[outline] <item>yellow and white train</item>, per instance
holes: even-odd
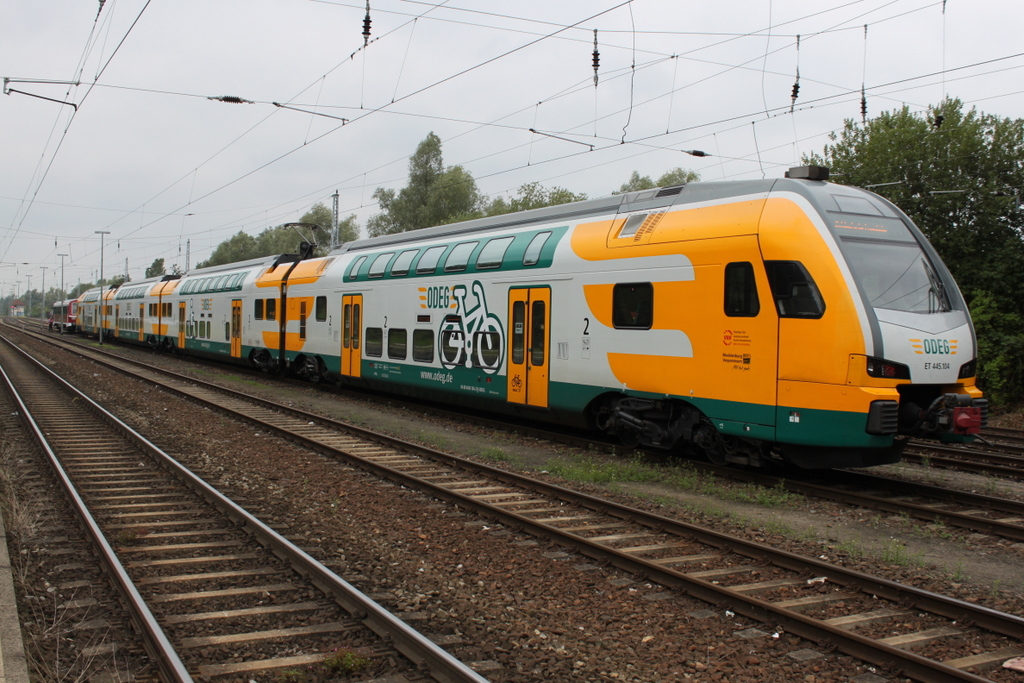
[[[780,460],[806,468],[862,466],[898,461],[908,435],[970,441],[986,420],[987,403],[975,386],[976,340],[966,305],[947,269],[919,229],[897,207],[871,192],[826,182],[828,169],[801,166],[782,179],[701,183],[651,190],[355,241],[319,259],[287,255],[191,271],[184,275],[89,291],[80,298],[78,322],[81,331],[126,341],[292,372],[316,381],[328,379],[605,431],[627,442],[666,448],[699,447],[715,462],[758,465]]]

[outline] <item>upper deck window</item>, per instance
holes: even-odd
[[[383,277],[387,265],[394,253],[395,252],[387,252],[376,257],[369,268],[368,277],[373,278],[379,278]]]
[[[457,245],[449,254],[445,262],[444,268],[444,272],[459,272],[465,270],[468,264],[470,256],[478,244],[478,242],[465,242]]]
[[[426,250],[420,258],[415,269],[417,274],[426,274],[433,273],[436,269],[438,261],[446,248],[445,246],[435,246]]]
[[[549,231],[539,233],[532,238],[524,253],[522,264],[525,266],[530,266],[535,265],[539,262],[542,251],[545,245],[553,233]]]
[[[477,258],[476,265],[477,269],[487,269],[498,268],[502,265],[505,253],[513,241],[515,237],[504,237],[490,240],[484,246]]]
[[[411,264],[415,256],[420,251],[417,249],[412,249],[401,252],[391,267],[390,274],[392,277],[403,276],[407,275]]]

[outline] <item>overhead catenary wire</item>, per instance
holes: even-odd
[[[416,111],[405,114],[402,115],[416,115]],[[676,59],[674,63],[677,68],[678,66],[678,59]],[[672,93],[675,93],[676,89],[673,87],[671,90]],[[626,139],[625,141],[629,142],[633,142],[632,140]],[[666,133],[670,132],[668,131],[670,130],[666,129]],[[671,128],[671,125],[667,128]],[[595,132],[595,138],[596,136],[596,130]],[[603,78],[604,74],[602,74]],[[444,117],[440,117],[438,118],[442,118]],[[635,73],[635,72],[636,71],[632,72]],[[155,212],[154,215],[156,215]],[[863,86],[862,89],[863,91]]]

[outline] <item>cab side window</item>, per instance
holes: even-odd
[[[795,261],[765,261],[766,270],[779,316],[783,318],[800,318],[817,319],[823,316],[825,309],[825,303],[813,279],[802,263]]]

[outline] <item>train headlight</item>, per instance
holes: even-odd
[[[970,361],[963,364],[960,368],[958,375],[958,379],[963,379],[975,377],[977,373],[977,359],[973,359]]]
[[[910,368],[906,365],[878,358],[867,357],[867,373],[870,377],[889,379],[910,379]]]

